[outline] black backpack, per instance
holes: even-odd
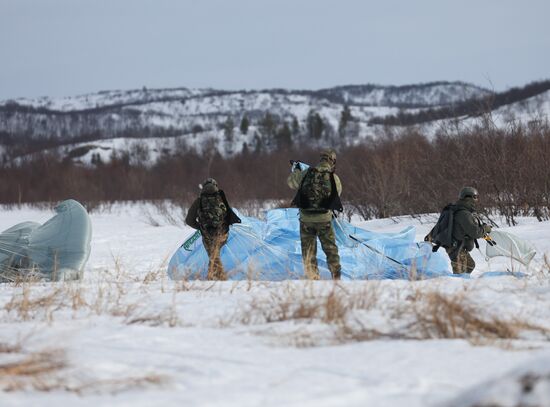
[[[454,214],[458,209],[456,205],[452,204],[448,204],[443,208],[436,224],[425,238],[424,241],[429,241],[435,244],[432,250],[435,253],[441,246],[447,249],[456,245],[456,243],[453,239],[453,230]]]

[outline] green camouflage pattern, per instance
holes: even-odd
[[[225,272],[221,261],[220,254],[221,249],[228,239],[228,233],[221,232],[212,234],[203,232],[202,235],[203,244],[208,255],[209,259],[209,264],[207,276],[207,280],[227,280],[227,276]]]
[[[451,260],[451,264],[452,268],[454,274],[462,274],[466,273],[469,274],[474,270],[476,264],[474,260],[466,249],[462,249],[457,252],[455,248],[451,248],[446,250]]]
[[[454,241],[458,242],[459,245],[462,244],[462,248],[469,252],[475,248],[475,240],[483,237],[485,233],[482,224],[475,211],[475,201],[471,198],[466,198],[457,201],[455,204],[457,208],[454,215],[452,236]]]
[[[202,193],[200,197],[200,201],[198,211],[198,220],[202,230],[217,229],[221,229],[224,225],[226,218],[228,209],[219,193],[209,194]]]
[[[333,279],[340,279],[341,271],[340,259],[336,242],[334,230],[331,221],[325,222],[306,222],[300,221],[300,233],[303,265],[306,278],[316,280],[320,279],[317,261],[317,237],[320,240],[322,249],[326,255],[328,267],[332,275]]]
[[[325,213],[318,213],[305,211],[300,208],[300,220],[304,222],[314,222],[323,223],[330,222],[332,218],[332,214],[329,210]],[[287,179],[287,184],[291,189],[296,190],[300,187],[302,180],[306,173],[307,172],[298,170],[292,172]],[[322,160],[316,168],[321,171],[332,171],[333,169],[330,163]],[[338,195],[341,195],[342,189],[341,181],[338,176],[334,173],[335,182]]]
[[[310,208],[304,210],[308,212],[323,212],[327,210],[323,207],[323,203],[330,198],[332,190],[331,179],[330,177],[331,171],[322,171],[312,168],[307,171],[301,185],[301,190],[307,198],[310,206]]]

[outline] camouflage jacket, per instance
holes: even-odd
[[[330,222],[332,218],[332,212],[328,211],[327,213],[310,213],[304,210],[300,209],[300,220],[306,223],[310,222],[313,223],[326,222]],[[296,190],[300,187],[304,176],[307,170],[306,171],[296,170],[291,173],[287,179],[287,184],[291,189]],[[340,197],[342,188],[341,182],[338,176],[334,174],[337,192]],[[322,161],[316,168],[319,170],[324,171],[330,170],[331,168],[329,164]]]
[[[466,198],[457,201],[455,204],[457,209],[454,214],[453,225],[453,239],[457,241],[460,245],[462,242],[462,247],[468,251],[472,251],[475,245],[474,241],[484,236],[484,230],[482,224],[475,212],[475,204],[472,198]]]

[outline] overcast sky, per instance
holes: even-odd
[[[433,0],[204,0],[0,0],[0,99],[20,97],[72,95],[109,89],[127,89],[143,87],[211,87],[225,89],[245,89],[274,88],[315,89],[337,85],[370,83],[396,85],[443,80],[460,80],[499,90],[550,77],[550,0],[463,0],[459,1]]]

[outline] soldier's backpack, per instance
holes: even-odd
[[[452,236],[453,230],[454,215],[457,210],[456,204],[448,204],[443,208],[436,224],[428,234],[424,240],[434,243],[432,250],[435,253],[441,246],[447,249],[453,247],[455,243]]]
[[[331,171],[323,171],[316,168],[309,168],[303,178],[297,193],[293,201],[294,205],[309,212],[318,213],[324,213],[330,210],[336,210],[341,211],[343,210],[341,202],[339,198],[333,172]]]
[[[200,197],[198,212],[198,218],[201,228],[208,230],[218,230],[225,226],[226,226],[226,220],[228,212],[228,208],[222,195],[218,192],[211,194],[202,193]]]

